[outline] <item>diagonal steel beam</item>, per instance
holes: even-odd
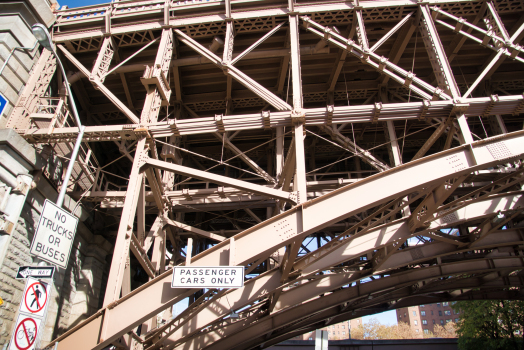
[[[248,156],[234,145],[231,141],[228,135],[225,132],[224,134],[214,133],[214,134],[219,140],[224,142],[224,146],[231,150],[234,153],[239,156],[239,158],[243,160],[248,166],[256,172],[269,183],[276,183],[276,180],[271,176],[254,161]]]
[[[374,44],[370,49],[370,51],[374,52],[404,25],[411,17],[415,12],[413,11],[408,14],[387,33]]]
[[[245,50],[234,58],[231,62],[231,65],[235,65],[237,62],[248,54],[268,38],[279,30],[285,23],[286,22],[282,22],[282,23],[278,25],[253,44],[250,46]]]
[[[360,147],[348,138],[343,135],[335,128],[323,125],[322,124],[321,129],[329,135],[336,142],[340,144],[346,148],[346,149],[362,159],[362,160],[370,165],[374,168],[380,171],[385,171],[391,168],[376,158],[368,151]]]
[[[482,169],[505,163],[510,159],[521,157],[524,146],[524,132],[520,131],[500,136],[494,140],[487,140],[457,147],[395,168],[333,191],[328,194],[291,209],[245,231],[235,236],[235,262],[240,265],[251,262],[260,257],[269,255],[277,249],[288,244],[294,240],[308,235],[363,210],[376,206],[395,198],[402,197],[420,188],[453,176],[458,176]],[[92,349],[99,350],[145,320],[191,294],[195,290],[165,288],[171,281],[172,271],[166,272],[142,287],[130,293],[111,308],[106,308],[71,331],[58,338],[58,350],[69,349],[74,346],[77,350]],[[192,258],[192,266],[211,266],[220,264],[221,258],[227,256],[230,242],[225,241]],[[255,293],[245,293],[244,289],[238,290],[238,296],[244,298],[243,302],[232,304],[231,308],[237,309],[247,299],[258,300],[276,287],[269,286],[266,274],[252,281],[265,291],[262,295]],[[511,158],[491,156],[488,147],[503,142]],[[97,340],[79,345],[78,336],[83,335],[91,335]],[[102,317],[104,321],[104,329],[99,339],[98,335]],[[280,277],[275,275],[275,285],[280,286]],[[453,165],[449,163],[450,157],[457,160]],[[230,307],[225,307],[224,313],[230,312]],[[259,248],[255,251],[251,250],[254,244]],[[142,305],[138,309],[129,305]],[[304,227],[299,231],[298,223]],[[457,168],[456,163],[460,163],[461,167]],[[194,328],[196,332],[202,328]],[[382,191],[373,191],[377,188]]]
[[[142,171],[149,167],[153,167],[167,171],[171,171],[182,175],[199,179],[248,191],[270,197],[280,199],[294,203],[296,203],[296,200],[293,194],[283,191],[231,178],[199,170],[176,164],[148,158],[144,160],[144,164],[142,167]]]
[[[137,124],[140,122],[137,116],[124,104],[101,82],[96,78],[90,81],[124,114],[127,118],[135,124]],[[58,47],[62,52],[79,70],[83,74],[88,78],[91,76],[91,73],[64,47],[62,45],[58,45]]]
[[[181,41],[197,52],[208,59],[219,68],[223,69],[225,74],[230,75],[240,83],[280,111],[292,110],[292,107],[261,85],[227,62],[222,61],[220,58],[206,48],[178,29],[173,30],[178,36],[180,41]]]
[[[304,22],[307,30],[322,38],[326,38],[327,41],[347,51],[354,56],[358,58],[364,63],[373,67],[382,73],[387,75],[402,85],[404,85],[423,98],[429,100],[439,97],[446,100],[452,99],[451,97],[440,89],[432,86],[413,74],[390,62],[386,58],[381,57],[357,44],[351,40],[345,38],[323,26],[313,21],[309,17],[305,16],[301,18]]]
[[[420,5],[420,10],[422,14],[419,25],[423,40],[436,78],[439,86],[442,89],[455,100],[460,99],[460,92],[457,85],[442,44],[429,10],[428,5]]]
[[[214,234],[191,226],[171,219],[167,217],[164,217],[164,219],[165,223],[172,226],[188,232],[190,232],[202,237],[203,237],[216,241],[221,242],[225,240],[225,238],[219,235]]]

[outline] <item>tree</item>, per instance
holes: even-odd
[[[457,338],[457,334],[456,331],[457,325],[453,322],[447,322],[444,327],[438,324],[434,326],[434,330],[433,335],[432,337],[443,338]]]
[[[351,338],[354,339],[411,339],[419,337],[419,334],[415,333],[411,327],[407,323],[401,322],[397,325],[386,326],[381,324],[376,318],[372,318],[365,324],[361,324],[355,329],[351,329]]]
[[[514,335],[517,330],[521,333],[524,322],[524,301],[490,300],[483,300],[481,301],[463,301],[455,303],[453,307],[456,311],[462,312],[460,320],[457,326],[457,333],[459,337],[458,344],[460,350],[476,350],[480,349],[495,350],[518,350],[524,348],[521,336]]]

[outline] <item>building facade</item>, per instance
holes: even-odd
[[[321,329],[328,332],[328,340],[336,340],[351,339],[351,329],[358,327],[358,325],[362,324],[362,317],[354,319],[327,326]],[[293,338],[293,340],[315,340],[315,331],[312,332],[309,332]]]
[[[31,255],[29,251],[45,200],[56,201],[58,194],[57,180],[61,180],[62,165],[60,160],[49,152],[49,147],[33,147],[12,129],[4,129],[7,119],[14,107],[33,102],[29,100],[20,101],[20,93],[35,74],[34,70],[41,55],[41,49],[31,31],[32,24],[41,23],[49,27],[55,20],[54,10],[58,7],[57,1],[41,0],[26,0],[3,3],[0,6],[0,93],[7,100],[0,118],[0,293],[3,303],[0,307],[0,345],[5,348],[11,337],[25,285],[25,280],[15,278],[19,267],[50,265],[44,261]],[[77,203],[69,196],[65,196],[64,209],[74,213],[80,219],[67,268],[55,268],[46,320],[40,333],[42,347],[68,329],[86,319],[101,307],[100,295],[105,289],[109,265],[106,259],[114,246],[98,233],[103,224],[95,219],[98,214]],[[52,82],[49,87],[42,91],[42,96],[48,96],[56,86]]]
[[[396,309],[397,317],[397,322],[403,322],[409,324],[414,331],[422,337],[426,334],[433,333],[434,331],[435,325],[439,325],[443,327],[448,323],[453,322],[457,323],[459,320],[459,314],[452,309],[451,303],[447,302],[440,303],[430,304],[408,307]]]

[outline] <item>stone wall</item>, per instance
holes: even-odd
[[[41,23],[49,27],[53,23],[55,19],[52,8],[57,1],[41,0],[13,0],[6,3],[2,3],[0,7],[0,67],[2,66],[13,49],[17,47],[27,47],[33,49],[21,50],[15,50],[13,55],[4,70],[0,76],[0,92],[8,101],[7,106],[0,117],[0,127],[5,127],[6,121],[24,86],[29,77],[29,72],[40,56],[39,51],[39,44],[35,46],[36,40],[32,34],[31,30],[31,26],[36,23]]]
[[[106,255],[111,252],[112,246],[101,235],[93,235],[83,221],[89,217],[89,213],[79,205],[75,213],[80,219],[67,269],[56,268],[49,307],[41,345],[44,345],[69,328],[80,322],[98,310],[100,298],[104,298],[101,290],[103,277],[106,266]],[[6,233],[9,224],[3,224],[4,231],[0,231],[0,296],[5,302],[0,308],[0,346],[9,341],[24,287],[24,281],[14,279],[19,266],[28,265],[36,266],[40,263],[49,264],[29,255],[29,250],[45,199],[55,201],[58,194],[45,178],[40,177],[28,193],[15,226],[10,234]],[[28,174],[37,174],[43,162],[33,148],[15,132],[9,129],[2,129],[0,133],[0,187],[8,187],[2,180],[10,183],[7,173],[17,176],[12,171],[19,171],[25,167],[15,166],[23,162]],[[71,212],[76,206],[76,202],[67,196],[63,206]],[[0,196],[0,203],[12,193],[4,191],[4,196]],[[18,154],[20,159],[11,158],[6,150],[10,150],[12,154]],[[9,222],[9,217],[2,213],[0,221]]]

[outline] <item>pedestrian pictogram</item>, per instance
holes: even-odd
[[[49,284],[32,278],[28,278],[28,282],[25,289],[22,302],[20,307],[20,311],[27,314],[35,316],[43,316],[48,303]]]
[[[35,342],[37,338],[38,333],[41,321],[40,319],[31,317],[26,315],[20,314],[17,320],[14,333],[13,334],[10,345],[9,350],[33,350],[36,344]]]

